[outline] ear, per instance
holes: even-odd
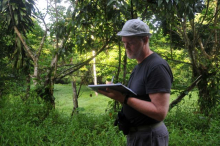
[[[143,41],[146,45],[148,43],[149,39],[149,38],[150,37],[147,36],[143,37]]]

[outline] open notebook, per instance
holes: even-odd
[[[110,89],[118,91],[122,93],[123,94],[129,95],[132,96],[137,96],[137,94],[133,91],[127,87],[120,83],[116,83],[118,84],[106,84],[92,85],[88,85],[88,87],[95,91],[101,90],[106,91],[106,88],[110,88]]]

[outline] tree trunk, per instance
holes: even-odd
[[[127,59],[126,50],[125,52],[124,58],[123,62],[124,60],[124,63],[123,72],[124,70],[123,75],[123,84],[127,85],[125,84],[127,84],[126,80],[127,66]]]
[[[116,83],[119,81],[119,76],[121,68],[121,47],[119,42],[119,55],[118,53],[119,57],[119,58],[118,62],[119,61],[118,65],[118,69],[115,77]]]
[[[198,103],[200,108],[200,112],[208,116],[210,115],[213,108],[214,107],[218,104],[219,96],[220,98],[219,91],[219,78],[220,77],[216,76],[216,72],[209,73],[208,71],[210,71],[209,69],[207,70],[203,69],[202,72],[203,77],[202,79],[198,84],[199,96]]]
[[[117,84],[119,80],[119,76],[121,68],[121,50],[120,41],[119,44],[119,62],[118,69],[116,75],[115,79],[116,77],[116,82]],[[118,101],[114,101],[115,103],[114,104],[114,108],[113,106],[114,111],[118,111],[116,110],[119,109],[119,102]]]
[[[73,106],[74,104],[71,116],[73,116],[74,113],[78,113],[77,109],[78,107],[78,97],[77,92],[76,85],[75,81],[72,81],[73,97]]]
[[[38,71],[38,63],[36,61],[34,64],[34,72],[33,77],[32,75],[34,85],[36,86],[39,80],[38,76],[39,78]]]
[[[28,99],[29,98],[30,88],[30,83],[31,85],[30,79],[30,75],[27,75],[26,78],[26,82],[27,86],[26,91],[25,99]]]

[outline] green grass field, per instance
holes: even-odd
[[[84,86],[81,89],[78,100],[78,102],[79,110],[78,108],[79,113],[86,114],[96,114],[94,115],[104,114],[108,105],[109,102],[112,101],[112,100],[100,94],[96,95],[94,91],[90,90],[88,87]],[[56,84],[55,87],[54,91],[54,95],[56,99],[56,109],[70,115],[72,111],[73,107],[73,92],[71,84],[67,84],[63,85],[59,84]]]
[[[104,114],[108,105],[109,102],[114,101],[106,97],[101,94],[96,95],[95,92],[90,89],[86,86],[82,86],[79,97],[78,102],[79,109],[77,110],[81,113],[86,114],[96,114],[94,115]],[[56,109],[66,114],[70,115],[72,111],[73,107],[73,92],[71,84],[56,84],[55,87],[54,91],[54,95],[56,99]],[[185,96],[181,102],[182,103],[177,105],[180,107],[181,106],[186,106],[186,104],[183,104],[187,102],[187,106],[194,107],[198,106],[197,105],[197,92],[191,92],[190,94]],[[178,97],[179,93],[173,91],[173,95],[172,93],[170,100],[170,103],[175,99]]]
[[[113,100],[101,95],[96,96],[94,92],[89,89],[85,86],[83,86],[79,99],[79,114],[76,114],[71,117],[73,106],[73,102],[72,98],[73,94],[71,84],[64,85],[59,84],[55,85],[54,95],[56,99],[56,108],[48,113],[46,104],[33,93],[29,99],[24,102],[16,93],[16,96],[12,94],[6,96],[0,99],[0,146],[28,145],[59,146],[63,145],[70,146],[122,146],[126,145],[126,136],[113,125],[115,118],[114,116],[110,116],[106,109],[109,108],[107,104]],[[169,112],[164,122],[168,129],[170,137],[169,142],[169,146],[220,146],[220,125],[219,127],[220,119],[219,112],[220,106],[217,106],[212,113],[212,115],[207,117],[198,112],[197,97],[197,92],[194,91],[188,95],[176,106],[171,110]],[[171,102],[180,94],[175,91],[172,91]],[[91,93],[93,97],[89,97]]]
[[[220,146],[219,140],[220,134],[215,135],[216,131],[215,128],[218,121],[213,121],[213,123],[208,123],[209,119],[202,115],[196,114],[199,108],[197,102],[198,94],[196,90],[191,92],[182,99],[180,103],[169,111],[167,117],[164,121],[168,128],[170,135],[170,145],[177,146],[182,146],[189,145],[198,146],[203,145],[208,146],[212,144],[216,145],[218,142]],[[98,116],[105,113],[107,106],[108,108],[108,103],[112,100],[100,94],[96,97],[95,93],[85,86],[83,86],[79,99],[79,114],[93,115]],[[61,111],[68,115],[71,113],[73,106],[72,98],[73,94],[71,84],[63,85],[57,84],[55,87],[56,106],[57,110]],[[171,97],[170,99],[170,103],[177,98],[181,93],[177,91],[172,91]],[[89,96],[92,95],[92,97]]]

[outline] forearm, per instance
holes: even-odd
[[[159,121],[163,121],[165,118],[167,114],[168,110],[169,109],[165,107],[167,106],[158,106],[156,105],[152,102],[145,101],[135,98],[129,98],[127,102],[127,105],[131,106],[133,108],[141,113],[154,119]]]
[[[169,100],[170,94],[168,93],[157,93],[153,94],[149,94],[149,96],[151,100],[151,102],[146,101],[133,97],[128,98],[127,103],[125,103],[141,113],[154,119],[160,121],[164,120],[167,114],[169,107]],[[120,103],[124,103],[125,97],[125,95],[123,95],[119,92],[113,90],[107,89],[108,92],[100,91],[98,92],[110,98],[120,102]]]

